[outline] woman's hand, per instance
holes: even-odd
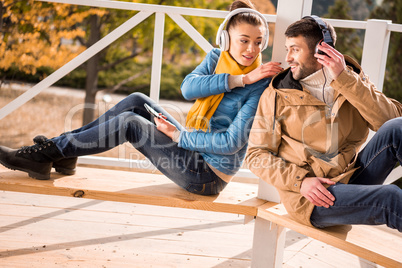
[[[156,124],[158,130],[165,134],[167,136],[173,139],[173,134],[176,129],[176,126],[166,120],[166,117],[162,115],[162,118],[153,117]]]
[[[271,77],[275,76],[275,75],[283,70],[283,68],[279,66],[282,63],[278,62],[270,62],[263,64],[247,74],[245,74],[243,78],[243,82],[245,85],[250,84],[252,84],[264,78]]]
[[[324,42],[320,43],[322,44],[317,45],[319,50],[320,50],[326,53],[328,55],[322,55],[317,53],[316,52],[314,56],[318,59],[316,60],[325,67],[327,68],[334,80],[339,76],[346,67],[346,63],[343,55],[338,51]]]

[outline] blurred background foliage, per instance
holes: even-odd
[[[2,40],[0,46],[0,83],[15,81],[37,83],[137,13],[124,10],[105,9],[32,1],[34,0],[0,0],[0,32]],[[87,95],[85,102],[94,104],[96,93],[101,90],[126,94],[137,92],[149,93],[153,40],[154,14],[139,25],[84,64],[59,81],[56,85],[84,89]],[[181,100],[180,85],[185,75],[192,71],[206,54],[166,15],[161,89],[160,96],[165,99]],[[364,20],[371,18],[392,20],[393,23],[402,23],[402,0],[314,0],[312,13],[325,18]],[[401,72],[401,53],[402,39],[400,33],[392,33],[385,79],[384,91],[388,96],[402,101],[402,80],[396,79]],[[339,51],[352,56],[360,62],[364,37],[364,30],[343,29],[337,28],[338,40],[336,46]],[[222,0],[218,1],[208,0],[181,1],[177,0],[142,0],[132,2],[221,10],[227,10],[232,1]],[[217,29],[222,20],[208,18],[184,16],[207,40],[214,44]],[[258,10],[266,14],[274,14],[278,0],[253,0]],[[263,55],[266,60],[270,59],[271,47]],[[91,121],[93,116],[89,114],[83,118],[84,123]],[[271,37],[274,31],[274,25],[270,25]]]

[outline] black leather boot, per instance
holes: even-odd
[[[63,158],[59,160],[54,161],[52,165],[53,168],[55,168],[56,172],[66,175],[74,175],[76,171],[75,169],[77,164],[77,157],[74,157],[70,158]],[[45,142],[49,140],[44,136],[42,135],[37,135],[33,140],[35,144],[42,144],[47,143]]]
[[[63,158],[61,153],[56,146],[51,140],[47,140],[46,142],[41,144],[37,144],[30,146],[23,147],[19,149],[12,149],[4,146],[0,146],[0,163],[6,167],[13,170],[19,170],[25,172],[27,172],[30,177],[41,180],[45,180],[50,179],[50,172],[52,167],[52,163],[59,160]]]

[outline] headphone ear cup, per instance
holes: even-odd
[[[265,48],[266,50],[268,46],[269,32],[268,34],[266,33],[263,39],[263,46],[261,50],[261,52],[265,50]]]
[[[263,45],[261,49],[261,53],[262,52],[266,49],[267,49],[269,40],[269,29],[267,24],[266,23],[267,28],[266,26],[266,31],[263,37],[262,44]]]
[[[326,53],[318,49],[318,45],[322,45],[320,44],[324,41],[322,40],[320,40],[316,45],[315,49],[315,53],[322,54],[320,55],[325,55],[329,57]]]
[[[220,37],[220,43],[219,45],[221,50],[224,51],[228,51],[229,49],[229,42],[230,44],[229,36],[228,32],[225,30],[223,30]]]

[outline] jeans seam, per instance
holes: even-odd
[[[134,148],[138,148],[137,147],[133,145],[133,142],[129,140],[127,136],[128,134],[128,130],[129,128],[127,123],[125,124],[124,125],[125,133],[124,137],[125,135],[126,142],[130,142]],[[166,155],[170,155],[168,154],[171,153],[171,150],[167,149],[166,146],[161,146],[160,148]],[[147,130],[149,129],[143,128],[142,131],[143,134],[145,133],[148,137],[152,135],[150,135],[151,133]],[[158,146],[160,145],[158,142]],[[116,132],[118,132],[117,130]],[[145,135],[141,135],[143,136]]]
[[[204,170],[200,172],[196,171],[197,170],[188,169],[190,172],[198,174],[205,173],[209,173],[209,172]]]
[[[401,165],[402,165],[402,159],[400,155],[399,154],[397,146],[393,146],[395,145],[391,146],[393,147],[396,153],[395,152],[396,157]]]
[[[200,172],[196,171],[197,170],[188,169],[190,172],[195,173],[209,173],[207,174],[211,173],[210,170],[206,169],[204,169]]]
[[[372,205],[364,203],[360,204],[348,205],[336,205],[333,207],[338,208],[353,208],[368,207],[378,209],[385,209],[389,212],[390,212],[399,218],[401,218],[402,220],[402,215],[400,215],[395,212],[394,212],[387,207],[386,206]]]
[[[376,154],[374,155],[373,156],[367,163],[363,168],[364,169],[358,170],[361,171],[357,173],[356,177],[357,177],[365,171],[371,164],[375,159],[378,156],[387,149],[391,147],[395,148],[394,147],[393,144],[389,144],[385,146],[382,149],[378,150]],[[398,159],[399,161],[399,158]]]

